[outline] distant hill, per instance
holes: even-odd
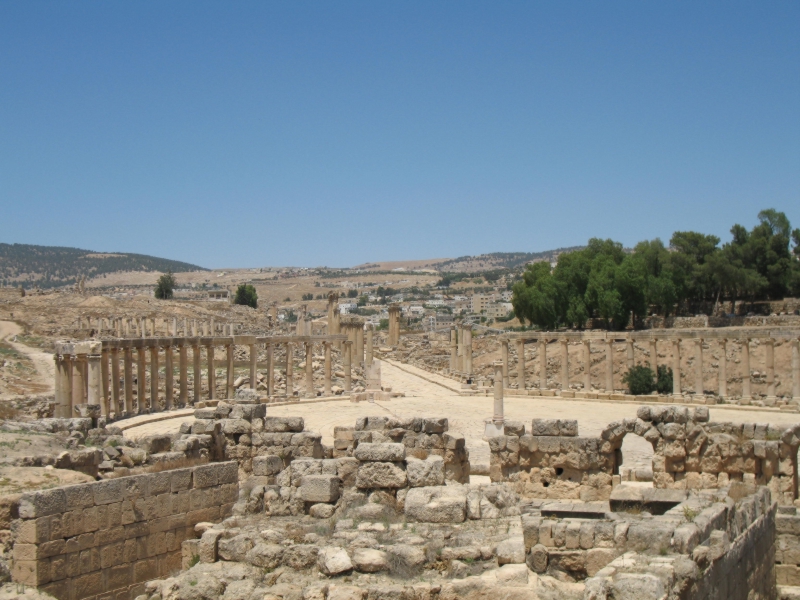
[[[439,262],[434,267],[441,272],[471,272],[503,268],[512,269],[523,266],[531,262],[544,261],[555,261],[560,254],[580,250],[584,246],[577,246],[532,253],[525,252],[492,253],[475,256],[464,256]]]
[[[171,272],[177,273],[190,271],[207,270],[197,265],[145,255],[128,253],[103,253],[75,248],[0,243],[0,282],[4,285],[21,285],[25,287],[34,287],[49,288],[73,284],[82,277],[90,278],[100,275],[122,271]]]

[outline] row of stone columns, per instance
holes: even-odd
[[[634,339],[630,337],[616,338],[581,337],[581,333],[553,336],[560,346],[561,364],[561,389],[568,389],[570,384],[568,346],[570,339],[578,338],[583,346],[582,358],[583,366],[583,386],[586,391],[592,390],[591,365],[591,343],[605,344],[605,370],[602,387],[608,392],[614,392],[613,354],[615,342],[626,344],[626,362],[629,369],[635,365]],[[682,342],[693,342],[694,359],[694,394],[702,396],[705,392],[703,365],[703,345],[707,338],[699,337],[683,338],[672,336],[660,340],[654,336],[644,340],[649,344],[649,367],[655,371],[658,367],[657,360],[658,341],[670,343],[672,358],[670,366],[673,373],[673,395],[680,396],[684,393],[681,363]],[[752,396],[750,376],[750,339],[760,339],[765,345],[765,366],[767,389],[766,404],[776,402],[774,347],[775,338],[767,336],[744,336],[735,340],[741,346],[742,360],[742,397],[746,400]],[[517,387],[525,390],[526,380],[524,351],[526,340],[539,343],[539,389],[547,389],[547,343],[553,337],[545,338],[514,338],[517,355]],[[717,389],[718,395],[723,398],[728,396],[727,383],[727,354],[732,340],[725,337],[714,336],[708,339],[716,339],[720,344],[722,356],[719,362]],[[800,399],[800,341],[795,337],[790,337],[792,352],[791,380],[793,399]],[[509,387],[509,339],[503,338],[501,342],[501,353],[502,367],[500,376],[505,387]]]
[[[156,337],[158,333],[157,324],[160,320],[163,324],[162,332],[168,331],[172,337],[176,337],[182,333],[183,337],[189,337],[223,335],[234,335],[237,325],[230,323],[217,323],[215,319],[201,320],[184,318],[180,320],[176,317],[160,319],[143,317],[138,318],[124,317],[83,317],[79,316],[77,320],[77,329],[83,329],[85,324],[87,329],[95,329],[100,332],[112,330],[117,338],[131,337]]]
[[[234,345],[249,346],[249,370],[250,388],[255,389],[257,385],[259,342],[267,345],[266,387],[268,396],[275,396],[274,364],[275,346],[284,343],[286,352],[286,396],[293,397],[293,340],[260,342],[253,336],[238,336],[234,338],[163,338],[156,340],[123,340],[58,343],[54,357],[56,369],[55,382],[56,417],[75,417],[75,407],[82,405],[98,405],[102,416],[154,412],[160,410],[160,356],[164,356],[164,407],[167,411],[175,405],[185,406],[202,400],[202,351],[206,354],[207,376],[207,399],[216,399],[216,347],[225,347],[226,361],[225,398],[232,398],[234,394]],[[345,392],[352,390],[351,358],[353,345],[351,341],[322,339],[325,354],[324,389],[328,395],[331,390],[331,345],[336,341],[344,342]],[[298,339],[305,347],[306,364],[305,391],[308,396],[316,396],[313,380],[313,340]],[[174,349],[178,350],[178,376],[177,399],[175,395]],[[189,360],[188,352],[191,347],[193,386],[190,394],[188,383]],[[146,379],[149,352],[150,385],[148,394]],[[134,404],[134,382],[136,386],[136,400]],[[136,376],[134,380],[134,361],[136,365]]]
[[[472,329],[471,326],[461,326],[457,329],[454,325],[450,330],[450,371],[456,373],[461,373],[470,376],[473,372],[473,363]],[[505,347],[507,353],[507,344]]]

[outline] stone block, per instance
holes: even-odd
[[[249,434],[251,431],[251,426],[250,422],[244,419],[226,419],[222,421],[222,430],[226,435]]]
[[[397,443],[360,443],[354,451],[354,457],[360,461],[381,462],[398,462],[405,459],[405,445]]]
[[[207,488],[219,485],[220,481],[219,482],[220,469],[218,468],[220,463],[211,463],[213,464],[202,465],[195,468],[193,476],[193,487],[196,489]]]
[[[384,488],[399,488],[406,487],[407,483],[407,477],[406,472],[401,463],[399,464],[388,462],[371,462],[361,464],[358,468],[356,478],[356,486],[361,489]]]
[[[264,431],[269,433],[292,432],[302,432],[304,429],[304,420],[300,417],[264,417]]]
[[[339,575],[353,570],[353,564],[348,554],[344,549],[337,547],[325,547],[319,549],[317,562],[319,570],[325,575],[330,576]]]
[[[506,436],[521,436],[525,434],[525,425],[520,421],[506,420],[503,425],[503,434]]]
[[[387,571],[389,568],[388,554],[384,551],[368,548],[356,548],[353,551],[351,560],[356,571],[364,573],[374,573],[382,571]]]
[[[534,436],[557,436],[561,435],[560,432],[559,421],[556,419],[533,419],[531,433]]]
[[[301,498],[306,502],[315,503],[334,503],[338,500],[341,486],[341,480],[337,477],[333,475],[307,475],[302,478],[300,489]]]
[[[459,523],[465,521],[467,499],[466,489],[461,486],[435,486],[431,487],[411,488],[406,495],[404,511],[408,519],[420,522],[443,523]]]
[[[65,492],[63,488],[57,488],[53,489],[23,494],[20,499],[18,513],[21,519],[29,519],[62,513],[67,510],[67,501]]]
[[[524,564],[526,556],[524,539],[522,535],[518,535],[507,539],[499,543],[497,547],[496,553],[498,565],[513,564]]]
[[[573,420],[562,419],[558,420],[559,428],[559,436],[573,437],[578,436],[578,420]]]
[[[283,461],[280,457],[271,455],[253,457],[252,462],[253,475],[258,476],[270,476],[277,475],[284,467]]]
[[[444,485],[445,477],[445,466],[444,461],[441,456],[432,455],[424,460],[409,457],[406,462],[406,471],[408,479],[408,485],[411,487],[422,487]]]

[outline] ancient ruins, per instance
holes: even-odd
[[[800,385],[800,327],[761,327],[669,329],[622,332],[495,333],[464,325],[422,335],[403,332],[400,307],[389,306],[389,327],[383,332],[356,316],[342,315],[332,293],[323,322],[299,315],[294,327],[265,334],[249,331],[246,324],[166,316],[134,319],[112,315],[76,323],[74,336],[55,342],[52,400],[18,404],[23,412],[5,421],[2,431],[52,440],[53,451],[9,459],[11,464],[50,472],[73,471],[85,480],[21,491],[3,498],[4,568],[19,589],[64,600],[300,599],[304,600],[505,598],[656,599],[796,598],[800,587],[800,517],[797,513]],[[633,364],[669,365],[674,373],[671,393],[631,396],[621,378]],[[24,417],[36,405],[36,418]]]

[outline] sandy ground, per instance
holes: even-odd
[[[405,392],[406,396],[379,403],[352,403],[346,400],[320,403],[300,403],[292,405],[269,407],[268,414],[272,416],[303,416],[307,430],[321,432],[325,444],[332,445],[334,426],[352,426],[360,416],[437,417],[448,417],[451,431],[462,433],[465,437],[472,462],[487,464],[489,459],[488,444],[482,439],[484,420],[492,415],[493,398],[485,396],[465,397],[415,374],[415,368],[403,365],[403,370],[383,360],[382,365],[383,385],[391,385],[393,390]],[[635,417],[638,404],[605,402],[569,401],[553,398],[509,397],[505,399],[505,414],[507,419],[519,420],[529,424],[533,418],[578,418],[580,435],[597,436],[607,424],[618,419]],[[716,421],[751,422],[790,424],[800,421],[800,415],[773,411],[724,409],[711,407],[711,419]],[[644,439],[634,435],[628,435],[623,445],[624,466],[649,465],[653,450]],[[132,427],[125,432],[126,436],[133,438],[156,433],[175,433],[182,422],[191,422],[193,418],[185,413],[178,418]],[[440,380],[450,388],[454,385],[452,381],[424,372],[418,372],[428,379]],[[136,418],[146,422],[148,416]]]

